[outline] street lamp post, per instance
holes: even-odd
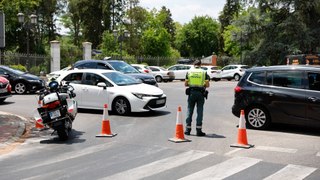
[[[240,32],[240,38],[239,36],[240,44],[240,64],[242,64],[242,55],[243,43],[244,39],[247,35],[247,33],[242,34],[244,33],[241,31]],[[235,40],[237,39],[238,35],[239,34],[234,33],[232,34]]]
[[[122,60],[122,44],[125,39],[130,37],[130,34],[128,30],[124,30],[120,29],[121,30],[113,30],[113,34],[116,40],[117,39],[119,43],[120,41],[120,57]]]
[[[26,29],[27,37],[26,36],[27,40],[27,55],[26,66],[28,70],[29,62],[29,56],[30,54],[29,49],[30,51],[29,42],[29,33],[31,26],[36,24],[37,22],[37,16],[35,14],[31,14],[27,20],[25,20],[25,16],[24,13],[19,13],[17,14],[18,18],[18,22],[23,25],[21,26]]]

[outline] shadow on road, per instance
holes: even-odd
[[[53,135],[52,134],[53,138],[48,139],[44,140],[42,140],[41,139],[40,144],[69,144],[82,143],[86,141],[85,139],[80,139],[79,137],[85,132],[79,131],[72,129],[72,132],[70,134],[69,139],[65,141],[61,141],[55,132]]]
[[[130,114],[126,116],[128,117],[153,117],[162,116],[172,113],[168,111],[164,111],[158,110],[160,111],[155,111],[139,112],[133,112]],[[103,114],[103,110],[99,110],[83,109],[78,109],[78,113],[95,114]],[[108,111],[108,114],[111,115],[118,116],[122,116],[116,114],[111,111]]]
[[[316,136],[320,136],[320,127],[310,127],[294,125],[282,124],[272,124],[270,128],[267,130],[264,131],[274,132],[278,132],[289,133],[296,134],[307,135]]]

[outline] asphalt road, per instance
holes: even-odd
[[[232,115],[231,108],[233,101],[233,89],[237,83],[232,81],[211,82],[208,99],[205,106],[203,129],[208,135],[206,137],[186,136],[192,142],[178,143],[173,143],[167,140],[174,137],[177,110],[178,106],[182,106],[183,122],[185,117],[187,106],[183,82],[177,81],[170,83],[161,83],[160,88],[164,90],[168,99],[166,108],[160,111],[145,113],[135,113],[130,116],[120,116],[109,114],[112,132],[119,134],[112,138],[96,138],[95,135],[99,134],[101,129],[102,111],[92,111],[84,110],[80,111],[73,125],[73,133],[71,139],[65,142],[59,141],[56,135],[51,136],[51,131],[32,131],[26,141],[8,153],[0,155],[0,179],[142,179],[202,179],[207,177],[219,179],[262,179],[267,177],[271,179],[320,179],[320,130],[293,126],[275,125],[271,130],[263,131],[247,130],[248,142],[256,147],[249,149],[231,148],[229,144],[234,144],[237,140],[237,130],[238,118]],[[31,119],[33,110],[37,107],[36,95],[14,95],[1,106],[1,111],[12,113]],[[191,133],[195,134],[195,122],[193,122],[193,129]]]

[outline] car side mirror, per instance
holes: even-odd
[[[96,85],[99,87],[103,87],[103,89],[106,89],[107,87],[106,83],[102,82],[100,82]]]

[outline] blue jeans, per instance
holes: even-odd
[[[197,128],[202,128],[203,112],[203,108],[205,100],[203,95],[201,91],[196,90],[192,90],[191,89],[190,94],[188,97],[188,109],[186,121],[187,128],[191,128],[192,118],[195,106],[196,104],[197,108],[197,112],[196,123]]]

